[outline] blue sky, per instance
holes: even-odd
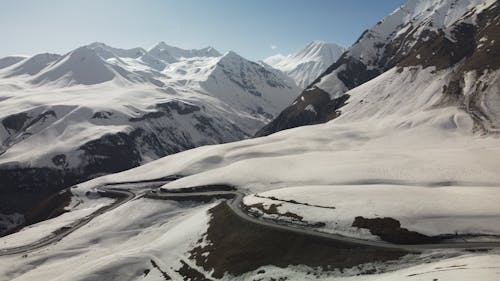
[[[140,46],[148,48],[160,41],[164,41],[168,44],[185,48],[197,48],[212,46],[223,52],[232,50],[250,59],[261,59],[277,53],[285,54],[299,49],[313,40],[321,40],[347,46],[353,43],[365,29],[369,27],[406,1],[403,0],[42,0],[2,0],[0,8],[0,56],[15,54],[31,54],[43,52],[65,53],[77,47],[96,41],[103,42],[113,46],[125,48]]]

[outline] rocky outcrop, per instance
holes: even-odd
[[[357,216],[352,224],[353,227],[363,228],[369,230],[371,234],[378,236],[385,241],[401,244],[419,244],[432,242],[436,241],[433,238],[401,227],[400,222],[392,218],[366,218],[359,216]]]
[[[339,109],[343,106],[349,97],[349,95],[343,95],[337,98],[331,99],[328,93],[318,88],[314,87],[304,91],[294,102],[291,106],[287,107],[279,116],[270,123],[261,129],[256,134],[257,137],[265,136],[281,130],[307,125],[322,123],[335,118],[340,115]]]

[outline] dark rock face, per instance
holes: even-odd
[[[175,112],[180,115],[184,115],[193,113],[201,110],[201,108],[195,105],[173,101],[170,102],[157,104],[156,107],[157,111],[151,112],[139,117],[130,118],[129,121],[134,122],[144,121],[145,120],[159,118],[166,116],[168,117],[172,117],[172,113]]]
[[[264,136],[286,129],[307,125],[322,123],[335,118],[339,116],[341,112],[337,110],[345,105],[349,95],[343,95],[335,99],[331,99],[328,93],[318,88],[314,87],[306,90],[296,99],[292,105],[288,107],[275,119],[256,133],[256,137]]]
[[[136,130],[129,134],[122,133],[106,135],[96,140],[91,141],[79,148],[84,152],[82,159],[84,164],[81,170],[82,177],[93,178],[100,175],[126,170],[138,166],[142,161],[140,153],[137,148],[138,144],[134,140],[141,135],[142,130]]]
[[[328,75],[337,70],[339,70],[337,74],[337,78],[341,80],[345,86],[349,89],[356,87],[372,79],[382,73],[382,71],[376,68],[370,69],[363,63],[355,58],[351,56],[347,53],[344,53],[341,57],[322,74],[315,80],[312,83],[309,87],[314,85],[319,82],[324,77]]]
[[[476,46],[474,36],[470,36],[474,33],[474,25],[464,23],[459,25],[451,32],[456,40],[456,42],[451,41],[442,30],[435,32],[426,32],[426,40],[417,41],[417,43],[409,52],[407,56],[399,59],[398,66],[414,66],[419,65],[425,68],[426,67],[434,66],[438,70],[445,69],[454,65],[463,59],[471,56]]]
[[[93,114],[92,119],[109,119],[113,114],[112,112],[104,111],[100,111]]]
[[[448,29],[449,36],[442,29],[438,32],[427,32],[420,37],[426,37],[426,39],[420,38],[415,45],[406,56],[398,59],[397,66],[415,66],[420,65],[424,67],[435,66],[438,70],[450,67],[460,63],[459,68],[456,72],[461,73],[465,71],[475,70],[481,73],[487,70],[495,70],[500,68],[500,43],[497,42],[500,37],[500,6],[498,2],[479,14],[474,25],[467,22],[471,14],[466,15],[464,21],[458,22]],[[416,58],[418,54],[420,58]]]
[[[65,212],[64,207],[68,205],[71,200],[71,192],[67,189],[60,191],[62,186],[66,186],[72,183],[76,183],[77,178],[73,177],[73,174],[66,174],[60,170],[45,168],[18,168],[6,169],[2,168],[0,171],[0,213],[4,214],[19,213],[23,215],[25,220],[23,224],[16,228],[8,232],[0,232],[0,236],[5,235],[17,230],[23,226],[33,224],[59,215]]]
[[[167,112],[176,111],[178,114],[183,115],[189,114],[200,110],[200,107],[191,104],[183,103],[182,104],[178,102],[173,101],[171,102],[163,103],[156,106],[161,109],[162,109]]]
[[[12,131],[17,132],[21,130],[29,119],[29,117],[27,113],[20,113],[12,115],[11,115],[7,117],[2,120],[2,124],[8,131]]]

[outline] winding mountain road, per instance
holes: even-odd
[[[242,207],[242,201],[245,194],[239,191],[220,191],[198,192],[186,192],[182,193],[177,191],[172,193],[166,192],[157,192],[152,195],[150,194],[146,197],[151,198],[177,200],[185,200],[191,198],[209,197],[218,198],[226,198],[230,196],[234,197],[226,202],[233,213],[242,219],[252,223],[257,224],[272,229],[291,232],[303,235],[307,235],[320,238],[346,243],[383,248],[399,249],[410,251],[438,249],[481,249],[500,248],[500,242],[456,242],[408,245],[410,244],[396,244],[384,241],[368,240],[344,236],[336,234],[322,232],[306,227],[294,224],[288,224],[284,222],[278,222],[271,220],[267,220],[254,217],[245,212]]]
[[[125,182],[121,183],[111,183],[95,189],[101,196],[115,198],[117,199],[111,204],[101,208],[91,214],[77,220],[68,225],[58,229],[49,235],[44,237],[41,239],[25,245],[14,247],[0,249],[0,256],[19,254],[30,252],[44,247],[57,242],[89,223],[93,219],[118,207],[132,200],[137,197],[137,194],[127,189],[119,188],[120,186],[127,187],[128,185],[135,184],[135,182]],[[160,180],[162,181],[146,181],[141,183],[158,187],[170,181]]]
[[[205,191],[189,190],[185,191],[179,190],[173,192],[169,192],[161,189],[153,189],[171,181],[172,180],[145,181],[114,183],[110,183],[94,190],[104,196],[118,199],[111,204],[101,208],[95,212],[57,230],[53,233],[37,241],[21,246],[0,249],[0,256],[28,253],[57,242],[87,224],[93,219],[118,207],[140,196],[143,196],[150,199],[171,200],[203,200],[207,201],[217,198],[229,199],[225,202],[235,215],[244,220],[267,228],[320,238],[345,243],[383,248],[397,249],[411,251],[435,249],[469,249],[500,248],[500,242],[463,242],[424,244],[417,244],[413,245],[403,244],[395,244],[383,241],[367,240],[344,236],[336,234],[322,232],[303,226],[270,220],[266,220],[249,215],[242,207],[245,194],[237,190]],[[150,190],[146,192],[140,188],[142,194],[136,193],[128,189],[131,185],[135,187],[138,185],[146,185]]]

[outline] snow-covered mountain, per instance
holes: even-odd
[[[435,106],[454,105],[467,110],[475,119],[480,127],[491,127],[498,119],[496,106],[491,105],[496,100],[495,85],[498,77],[496,71],[498,63],[497,49],[498,43],[494,21],[497,3],[493,1],[471,0],[424,1],[420,0],[410,0],[367,31],[320,77],[309,87],[276,119],[260,131],[257,135],[265,135],[281,130],[298,126],[325,122],[340,115],[342,106],[349,102],[346,92],[395,67],[399,69],[412,66],[416,69],[414,79],[418,81],[423,68],[433,67],[435,71],[448,73],[439,84],[446,94],[441,98],[448,101],[436,102]],[[483,87],[475,88],[482,79]],[[399,77],[399,71],[394,75]],[[491,59],[484,60],[485,56]],[[473,83],[468,85],[465,81]]]
[[[267,64],[275,68],[280,70],[294,79],[298,86],[303,89],[306,87],[340,57],[345,50],[346,49],[336,44],[319,41],[313,41],[304,48],[294,53],[285,56],[280,54],[269,57],[263,60]]]
[[[57,196],[68,213],[0,239],[4,247],[22,246],[72,228],[80,221],[97,214],[95,218],[60,241],[20,254],[0,256],[0,280],[52,279],[56,276],[61,280],[125,279],[136,280],[444,280],[498,280],[500,221],[500,140],[498,136],[500,101],[500,5],[498,1],[411,0],[365,34],[273,123],[272,131],[331,120],[327,123],[284,130],[267,136],[223,144],[199,147],[161,158],[133,169],[84,182]],[[112,126],[121,131],[118,115],[134,116],[137,122],[205,110],[196,102],[201,92],[207,99],[218,101],[232,93],[232,88],[209,97],[207,87],[215,91],[217,86],[240,85],[249,89],[243,103],[235,103],[235,110],[258,98],[271,99],[264,90],[282,80],[273,71],[245,61],[232,52],[223,57],[194,58],[166,65],[163,77],[139,60],[111,59],[106,63],[120,65],[126,63],[137,74],[157,79],[168,86],[162,90],[184,104],[143,108],[141,104],[164,97],[148,89],[153,82],[145,79],[143,93],[132,89],[125,97],[115,95],[101,85],[94,97],[85,96],[86,102],[102,103],[97,97],[106,98],[117,108],[95,112],[95,133],[100,133],[100,126]],[[72,93],[41,95],[58,101],[58,116],[79,110],[60,102],[78,95],[82,86],[74,85]],[[137,196],[123,204],[98,195],[106,185]],[[242,193],[239,204],[226,204],[213,196],[217,188],[226,191],[233,188]],[[32,123],[21,121],[32,113],[2,121],[9,134]],[[197,191],[186,203],[186,197],[155,199],[154,194],[192,192]],[[174,181],[157,183],[161,188],[150,192],[152,181],[177,175],[184,176]],[[86,127],[80,126],[63,135],[57,142],[76,137]],[[40,110],[40,121],[53,122],[53,113]],[[0,103],[5,105],[23,96],[22,92],[15,92]],[[129,145],[127,139],[109,139],[102,144]],[[36,108],[36,95],[23,94],[31,97],[25,108]],[[22,84],[1,86],[14,92]],[[20,216],[12,215],[4,220],[15,223]],[[56,157],[54,163],[64,163],[64,157]],[[420,248],[414,237],[425,240]],[[266,77],[250,86],[255,77]],[[467,244],[465,249],[449,243]],[[43,85],[36,92],[53,88]],[[0,112],[11,110],[12,106],[4,106]],[[21,134],[11,140],[27,138]]]
[[[140,48],[124,49],[114,48],[101,43],[95,43],[75,49],[64,55],[40,54],[14,62],[0,70],[0,180],[2,184],[0,192],[18,192],[29,189],[42,196],[83,180],[107,173],[127,169],[169,154],[199,146],[240,140],[250,136],[279,113],[300,92],[294,83],[256,63],[247,60],[232,51],[222,55],[212,48],[197,50],[182,50],[162,43],[147,52]],[[145,57],[159,61],[164,65],[163,71],[150,66]],[[2,203],[2,212],[16,207],[16,200],[10,199],[11,205]],[[165,60],[170,55],[175,61]],[[31,204],[32,200],[26,200],[25,204]]]

